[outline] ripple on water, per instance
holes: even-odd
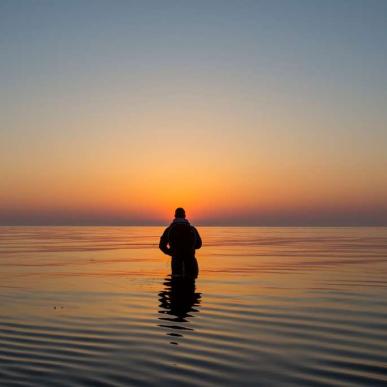
[[[196,282],[173,281],[167,274],[169,264],[155,249],[161,228],[97,228],[43,227],[39,228],[2,228],[0,235],[1,292],[0,297],[0,384],[6,386],[119,386],[138,385],[142,386],[285,385],[331,386],[356,385],[366,386],[387,385],[387,229],[318,229],[202,228],[205,245],[200,255],[201,274]]]

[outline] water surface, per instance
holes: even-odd
[[[70,386],[95,385],[118,386],[135,385],[186,386],[239,385],[314,385],[387,385],[387,228],[199,228],[205,244],[198,254],[200,274],[196,283],[174,283],[169,276],[169,259],[156,249],[162,228],[152,227],[1,227],[0,235],[0,385]]]

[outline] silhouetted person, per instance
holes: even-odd
[[[182,276],[187,277],[196,278],[198,274],[198,264],[195,255],[195,250],[201,248],[202,244],[201,238],[196,228],[191,225],[186,218],[185,210],[182,208],[177,208],[175,211],[175,218],[168,228],[167,227],[160,239],[159,248],[166,254],[172,257],[171,265],[172,269],[172,276],[177,277]]]

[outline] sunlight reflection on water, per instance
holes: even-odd
[[[172,385],[254,385],[381,385],[387,382],[387,282],[387,228],[199,228],[205,245],[198,253],[201,274],[195,283],[174,283],[169,276],[169,259],[158,251],[158,239],[162,229],[157,227],[2,227],[0,235],[0,344],[0,375],[2,384],[51,385]]]

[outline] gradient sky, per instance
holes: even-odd
[[[176,205],[186,207],[190,219],[199,224],[268,225],[387,225],[387,1],[377,1],[119,1],[0,1],[0,224],[159,224],[169,220]]]

